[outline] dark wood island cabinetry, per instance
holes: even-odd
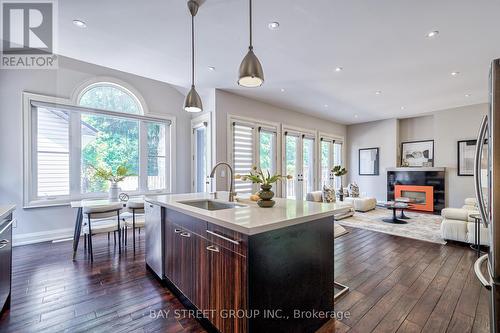
[[[188,309],[196,310],[202,322],[223,333],[250,332],[314,332],[330,319],[333,312],[333,266],[333,217],[322,217],[302,223],[287,225],[269,231],[246,234],[167,207],[163,207],[164,229],[164,274],[160,277]],[[314,312],[326,314],[321,318],[315,317]],[[146,211],[146,224],[148,219]]]

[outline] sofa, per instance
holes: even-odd
[[[366,212],[372,210],[376,208],[377,201],[376,198],[364,197],[345,197],[344,200],[345,203],[351,203],[355,211],[364,212]]]
[[[323,192],[321,191],[314,191],[306,194],[306,201],[319,202],[323,202]],[[351,207],[342,212],[338,213],[334,215],[334,220],[340,220],[354,215],[354,207],[353,209],[351,204]]]
[[[462,208],[446,208],[442,210],[441,214],[443,218],[441,225],[441,235],[443,239],[451,240],[473,244],[475,243],[475,226],[474,219],[469,216],[472,214],[479,214],[476,198],[466,198]],[[481,245],[489,245],[489,238],[488,229],[481,222],[480,229],[480,237]]]

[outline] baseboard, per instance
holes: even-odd
[[[68,238],[73,238],[74,228],[66,228],[64,229],[58,229],[47,231],[38,232],[21,234],[13,234],[13,246],[18,246],[31,244],[50,241]]]

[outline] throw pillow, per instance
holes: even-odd
[[[351,197],[359,197],[359,187],[355,182],[348,184],[349,193]]]
[[[333,189],[328,187],[325,184],[323,187],[323,201],[327,203],[330,203],[335,202],[335,193]]]

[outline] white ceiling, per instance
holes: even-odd
[[[197,85],[200,89],[219,88],[288,108],[347,124],[394,117],[404,117],[446,108],[486,102],[488,69],[491,60],[500,56],[499,27],[500,0],[362,0],[358,1],[332,0],[254,0],[254,48],[264,68],[266,82],[261,88],[239,88],[236,83],[239,64],[248,47],[248,0],[205,0],[196,16],[197,50]],[[190,85],[190,19],[185,0],[106,0],[59,1],[59,54],[185,87]],[[72,24],[73,18],[87,22],[87,28],[81,29]],[[267,26],[270,21],[280,21],[280,29],[272,32]],[[426,39],[426,33],[437,29],[441,33],[434,39]],[[340,65],[345,69],[338,73],[333,70]],[[449,75],[453,70],[461,73],[455,77]],[[208,66],[217,67],[214,72],[208,70]]]

